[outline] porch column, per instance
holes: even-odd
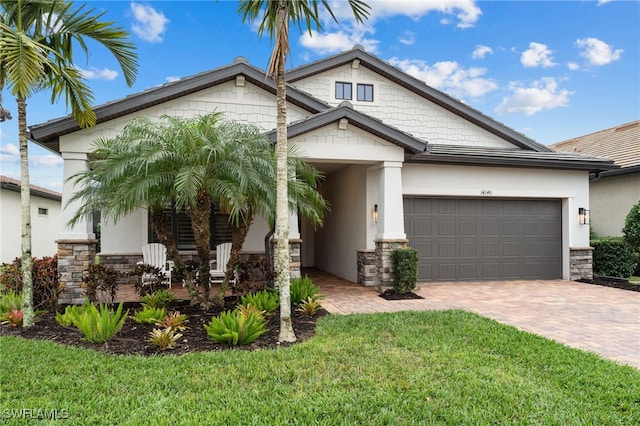
[[[404,218],[402,188],[402,162],[383,162],[380,166],[378,194],[378,215],[377,232],[375,242],[375,249],[378,287],[380,291],[384,291],[385,287],[392,286],[394,280],[391,253],[394,249],[406,247],[407,243],[406,234],[404,228]]]
[[[61,217],[63,230],[57,241],[58,247],[58,264],[59,284],[63,291],[59,299],[60,304],[74,303],[79,304],[83,303],[84,291],[82,284],[83,275],[95,258],[97,241],[93,232],[91,219],[83,218],[72,227],[66,226],[81,204],[78,200],[68,205],[68,201],[77,189],[72,182],[67,182],[68,178],[76,173],[88,170],[88,160],[87,153],[63,152],[64,168],[63,172],[64,182],[62,197],[62,208]]]

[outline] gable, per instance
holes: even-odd
[[[465,104],[431,87],[384,61],[364,51],[362,47],[358,45],[351,50],[288,71],[287,78],[291,84],[297,84],[304,80],[317,78],[325,73],[340,69],[346,66],[355,69],[365,68],[416,95],[421,101],[433,104],[471,124],[513,145],[513,147],[540,152],[551,152],[549,148],[536,142],[522,134],[487,116]],[[435,139],[439,140],[438,135],[445,134],[447,138],[457,138],[454,143],[466,145],[476,139],[477,135],[465,128],[463,136],[456,136],[454,132],[449,133],[445,131],[434,132]],[[404,102],[406,91],[396,99],[389,99],[388,108],[397,108],[392,102]],[[452,124],[447,121],[440,124],[439,128],[443,129]],[[502,144],[494,139],[489,145]],[[325,97],[332,89],[327,89],[325,84]],[[430,117],[426,119],[437,120],[438,116]],[[459,126],[461,122],[455,121],[453,125]],[[404,132],[410,130],[399,126]],[[424,117],[416,117],[424,122]],[[322,96],[321,92],[316,96]],[[447,116],[448,120],[453,117]]]
[[[263,131],[268,131],[276,127],[276,99],[274,95],[250,83],[245,81],[243,86],[238,86],[234,80],[171,100],[98,124],[93,127],[76,131],[60,137],[60,151],[88,152],[92,148],[88,142],[98,138],[111,138],[121,133],[125,126],[135,117],[142,116],[153,118],[159,118],[163,115],[167,115],[188,118],[217,111],[224,113],[224,119],[255,124]],[[287,117],[288,121],[297,121],[307,117],[309,112],[293,104],[288,104]]]
[[[421,139],[427,140],[431,144],[443,144],[498,148],[518,148],[517,146],[432,102],[367,68],[362,66],[355,68],[349,63],[295,82],[296,87],[317,97],[330,105],[338,105],[342,100],[335,98],[335,82],[352,82],[353,99],[348,101],[358,110]],[[374,102],[357,101],[355,93],[357,84],[373,85]]]

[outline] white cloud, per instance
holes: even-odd
[[[35,155],[29,157],[30,166],[45,167],[61,167],[63,164],[63,160],[61,157],[53,155]]]
[[[15,164],[19,163],[19,150],[17,146],[10,143],[0,146],[0,163],[11,164]],[[4,171],[2,172],[7,174]]]
[[[405,31],[402,36],[398,37],[398,41],[403,44],[408,45],[413,45],[415,42],[415,33],[414,33],[410,31]]]
[[[477,45],[475,49],[472,54],[472,58],[475,59],[483,59],[488,54],[493,54],[493,50],[491,47],[482,45]]]
[[[499,106],[495,108],[495,112],[499,114],[508,113],[521,113],[525,115],[532,115],[543,110],[552,109],[563,106],[569,105],[569,98],[572,93],[565,89],[560,89],[555,78],[546,77],[538,81],[534,81],[530,87],[524,87],[519,83],[511,83],[510,88],[512,94],[504,98]]]
[[[623,52],[623,49],[613,49],[613,47],[602,41],[596,38],[588,38],[584,39],[578,39],[575,44],[582,49],[580,55],[587,59],[591,65],[600,66],[619,60]]]
[[[600,6],[608,3],[614,0],[599,0],[597,5]]]
[[[573,62],[569,62],[567,65],[570,71],[576,71],[580,69],[580,65],[577,63]]]
[[[425,62],[420,60],[401,60],[397,58],[393,58],[388,61],[403,71],[412,76],[424,81],[431,86],[458,98],[467,98],[465,97],[477,98],[497,89],[497,84],[493,81],[483,77],[488,71],[484,68],[473,67],[465,69],[456,62],[448,61],[442,62],[438,62],[430,66]]]
[[[116,79],[118,75],[117,71],[106,68],[100,69],[93,67],[87,70],[77,67],[78,70],[81,74],[83,78],[90,80],[105,80],[110,81]]]
[[[528,67],[541,67],[547,68],[556,65],[553,61],[552,54],[551,50],[544,44],[533,42],[531,42],[528,50],[524,51],[521,56],[521,62],[523,66]]]
[[[156,11],[152,6],[132,2],[130,5],[130,9],[136,22],[132,26],[133,32],[139,36],[143,40],[154,43],[163,41],[163,35],[166,30],[169,19],[165,17],[163,13]]]
[[[329,54],[351,49],[354,45],[359,44],[363,46],[367,52],[375,53],[377,50],[378,41],[364,37],[367,31],[344,28],[348,31],[339,31],[331,33],[319,33],[313,30],[311,35],[306,31],[300,38],[300,44],[304,47],[320,54]]]

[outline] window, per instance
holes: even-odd
[[[164,212],[167,219],[171,223],[172,234],[179,250],[196,250],[196,245],[195,238],[192,230],[190,216],[185,212],[176,212],[175,208],[171,207],[167,207]],[[210,229],[211,233],[210,242],[212,248],[219,244],[231,241],[232,233],[232,229],[229,220],[229,215],[221,212],[216,204],[212,204],[210,220]],[[159,242],[157,237],[151,226],[151,219],[149,216],[149,227],[148,232],[149,238],[149,242]]]
[[[373,102],[374,99],[373,94],[373,85],[369,84],[358,84],[357,87],[357,99],[358,101],[362,101]]]
[[[351,100],[352,98],[352,85],[351,83],[341,82],[336,82],[336,96],[335,94],[336,99]]]
[[[41,216],[48,216],[48,208],[38,207],[38,215]]]

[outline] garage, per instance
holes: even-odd
[[[561,199],[534,200],[528,199],[502,199],[404,198],[405,229],[410,246],[416,249],[419,257],[418,270],[418,281],[545,279],[562,279],[562,244]]]

